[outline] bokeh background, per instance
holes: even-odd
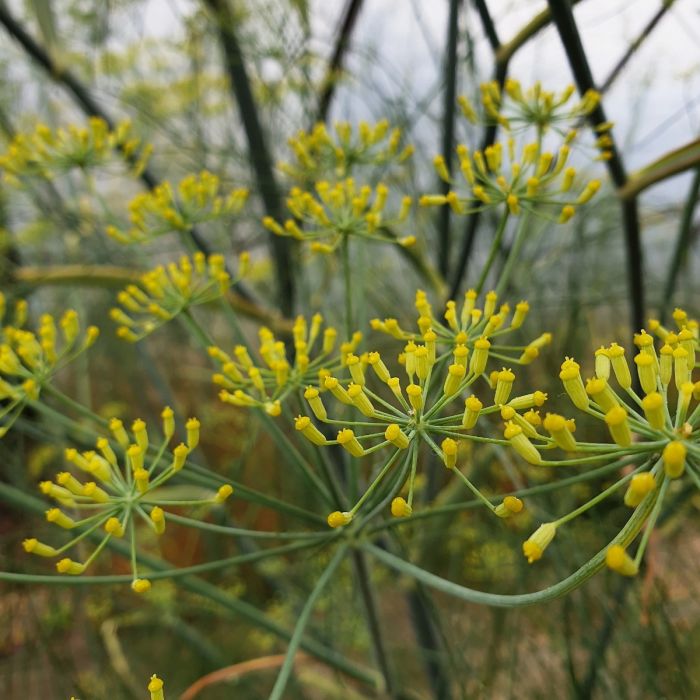
[[[477,606],[426,593],[380,567],[372,570],[389,658],[409,698],[691,698],[700,696],[698,495],[679,491],[652,539],[643,573],[632,581],[602,574],[565,598],[536,608],[505,610]],[[55,126],[86,119],[61,80],[62,68],[77,76],[107,113],[131,118],[141,138],[154,145],[153,170],[173,180],[206,167],[232,185],[255,187],[239,113],[231,96],[208,3],[182,0],[4,0],[1,7],[51,56],[57,70],[47,74],[3,21],[0,34],[0,143],[42,122]],[[73,174],[20,194],[3,184],[0,195],[3,292],[26,295],[34,312],[74,307],[104,330],[99,347],[61,376],[62,388],[103,415],[155,416],[162,403],[176,403],[183,414],[197,413],[205,427],[202,450],[212,468],[255,487],[305,503],[303,486],[284,479],[285,462],[250,414],[217,403],[206,362],[182,330],[173,325],[137,347],[118,342],[107,314],[118,288],[106,280],[61,280],[67,266],[145,268],[181,252],[177,238],[164,237],[140,249],[123,248],[104,235],[104,206],[119,208],[142,187],[117,165],[100,172],[91,191]],[[327,120],[391,120],[417,148],[408,170],[390,183],[411,195],[437,188],[432,158],[442,147],[449,1],[234,0],[230,4],[273,160],[287,157],[287,138],[316,121],[329,63],[350,9],[357,13],[333,87]],[[2,698],[112,700],[144,697],[144,679],[154,671],[166,678],[169,700],[212,671],[284,652],[284,642],[268,632],[172,583],[155,586],[147,605],[123,587],[67,588],[0,584],[0,694]],[[574,14],[597,86],[613,78],[603,97],[626,168],[631,173],[698,138],[700,127],[700,9],[693,0],[580,0]],[[529,239],[511,284],[510,299],[528,298],[533,310],[526,326],[530,336],[551,329],[555,342],[534,366],[517,376],[563,406],[556,374],[565,353],[591,366],[593,349],[612,340],[628,343],[634,328],[623,223],[619,202],[604,165],[583,148],[574,163],[606,183],[596,203],[566,226],[543,226]],[[410,559],[468,587],[506,593],[537,590],[566,576],[605,544],[626,519],[623,505],[604,505],[557,537],[546,559],[530,568],[520,554],[520,543],[535,521],[566,511],[595,491],[596,483],[542,494],[527,517],[495,529],[491,519],[472,509],[402,527],[401,538]],[[698,164],[645,190],[638,199],[643,257],[641,264],[645,317],[669,313],[677,304],[698,315]],[[218,573],[209,580],[290,630],[325,560],[316,552]],[[371,250],[359,259],[360,321],[391,315],[410,323],[415,289],[425,281],[390,247]],[[256,196],[234,227],[216,222],[205,230],[210,246],[230,256],[249,249],[253,256],[252,284],[264,307],[275,309],[274,274],[260,220],[264,209]],[[351,570],[344,570],[317,605],[312,633],[327,644],[339,640],[359,659],[371,653]],[[56,427],[53,445],[32,432],[30,415],[25,428],[9,434],[0,445],[0,480],[28,490],[60,464],[63,434]],[[484,3],[459,4],[456,94],[478,95],[478,83],[492,78],[495,55],[479,13]],[[507,72],[527,85],[539,80],[549,90],[572,82],[570,65],[555,26],[548,25],[516,51]],[[324,304],[332,321],[342,317],[341,271],[330,262],[300,257],[291,261],[303,310]],[[173,527],[151,549],[181,566],[232,554],[240,544]],[[377,695],[307,658],[287,691],[290,698],[363,698]],[[22,553],[21,540],[43,529],[38,517],[0,503],[0,569],[41,571]],[[237,665],[222,682],[210,683],[196,698],[267,698],[275,671]],[[496,449],[467,455],[473,473],[503,488],[539,483],[540,476],[517,465],[512,456]],[[494,0],[487,5],[499,40],[505,45],[547,6],[543,2]],[[460,290],[467,289],[487,255],[495,221],[483,218]],[[289,525],[263,509],[236,503],[233,516],[248,528],[277,529]],[[411,225],[432,264],[438,219],[433,210],[421,210]],[[467,222],[452,218],[450,260],[455,264]],[[474,145],[483,138],[478,128],[457,121],[456,140]],[[464,495],[448,484],[439,494],[440,503],[459,502]],[[116,555],[101,565],[104,571],[125,572],[124,563]],[[220,320],[204,311],[209,329],[226,336]],[[616,75],[613,70],[635,41],[640,44]],[[245,326],[254,338],[256,317]]]

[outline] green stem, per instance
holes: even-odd
[[[431,587],[462,600],[473,603],[497,607],[521,607],[546,602],[559,598],[579,587],[605,566],[605,557],[609,544],[596,554],[575,572],[561,581],[540,591],[524,594],[494,594],[467,588],[440,577],[383,550],[371,544],[367,543],[362,545],[363,549],[391,568]],[[637,536],[655,502],[651,500],[641,502],[629,520],[610,544],[619,544],[626,546]]]
[[[353,317],[352,294],[351,275],[351,266],[349,246],[349,235],[344,235],[342,240],[341,249],[341,254],[343,270],[345,306],[345,340],[350,340],[352,335],[354,326]]]
[[[494,238],[488,258],[484,267],[482,270],[480,277],[475,289],[478,295],[481,293],[489,272],[494,262],[500,248],[501,243],[509,217],[509,210],[506,208],[500,222]]]
[[[309,596],[299,616],[288,645],[284,661],[268,700],[280,700],[283,696],[287,683],[292,672],[297,651],[302,641],[304,633],[314,607],[319,597],[341,563],[347,550],[347,545],[341,545],[336,551],[328,565],[319,578]]]
[[[501,273],[499,281],[496,287],[496,291],[499,297],[504,293],[506,289],[515,265],[519,258],[522,247],[527,237],[526,232],[530,217],[530,213],[526,211],[521,218],[514,241]]]

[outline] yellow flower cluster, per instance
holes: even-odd
[[[409,159],[414,150],[411,145],[401,148],[401,129],[391,128],[388,120],[383,120],[373,125],[360,121],[355,134],[349,122],[337,122],[334,126],[334,134],[329,134],[324,123],[317,123],[310,132],[301,131],[288,142],[294,158],[294,163],[281,162],[278,166],[283,172],[298,182],[303,183],[326,178],[343,178],[352,173],[357,165],[385,165],[392,161],[400,163]]]
[[[584,506],[553,523],[546,523],[524,545],[525,554],[531,562],[538,559],[554,535],[556,528],[625,486],[624,502],[629,507],[638,508],[647,520],[645,533],[634,560],[624,551],[629,541],[614,541],[607,553],[607,565],[625,576],[636,573],[650,532],[660,511],[670,482],[686,475],[700,488],[700,380],[693,376],[700,347],[697,322],[679,308],[673,314],[678,331],[670,331],[655,320],[649,322],[650,332],[643,330],[633,338],[636,349],[632,364],[628,362],[624,348],[616,343],[596,350],[593,376],[584,383],[578,363],[568,357],[562,365],[559,376],[566,392],[577,409],[605,424],[612,442],[592,443],[577,441],[574,436],[574,421],[557,414],[547,414],[543,421],[512,414],[506,424],[505,437],[517,453],[530,464],[550,466],[583,464],[604,461],[620,466],[631,465],[636,467]],[[571,459],[544,461],[543,454],[548,450],[558,448],[573,455]],[[655,346],[654,334],[662,341],[658,352]],[[641,396],[635,389],[634,374],[642,391]],[[548,435],[538,432],[540,425]]]
[[[565,142],[556,154],[544,150],[535,142],[526,144],[517,155],[514,138],[508,138],[505,144],[499,142],[487,147],[484,151],[476,150],[472,152],[462,143],[456,147],[462,177],[469,188],[460,192],[451,189],[447,194],[425,194],[419,200],[420,206],[438,206],[448,204],[457,215],[469,214],[489,208],[503,206],[509,215],[518,216],[525,212],[539,212],[548,209],[558,213],[558,223],[565,223],[575,214],[576,206],[586,204],[597,193],[601,184],[599,180],[590,180],[582,187],[576,187],[577,169],[566,166],[571,149]],[[448,171],[443,156],[435,156],[434,163],[438,176],[448,184],[456,187],[457,183]]]
[[[425,445],[440,458],[496,516],[506,517],[522,508],[522,502],[513,498],[495,506],[457,468],[458,441],[463,439],[498,444],[508,444],[504,441],[470,434],[480,416],[503,410],[516,411],[541,406],[548,398],[542,391],[510,399],[515,376],[508,368],[498,371],[489,383],[493,393],[493,404],[486,406],[473,394],[464,400],[464,395],[485,372],[489,354],[488,344],[475,344],[471,355],[466,345],[456,344],[444,355],[438,356],[436,338],[427,338],[424,344],[408,343],[400,360],[409,382],[403,388],[400,378],[392,375],[378,352],[346,355],[345,365],[350,376],[343,381],[332,375],[324,377],[321,387],[309,386],[304,395],[315,418],[323,424],[343,426],[335,440],[329,440],[315,425],[310,416],[299,416],[295,422],[296,429],[315,445],[339,445],[357,459],[388,448],[391,454],[376,478],[350,511],[332,513],[327,521],[331,527],[348,524],[363,504],[388,476],[394,464],[403,463],[387,490],[396,494],[406,480],[408,487],[408,499],[397,496],[393,499],[391,512],[398,517],[411,515],[415,477],[421,445]],[[332,420],[320,393],[324,388],[338,403],[352,407],[363,416],[360,420]],[[371,375],[385,387],[377,394],[368,385]],[[458,413],[449,414],[448,409],[457,401],[463,402]]]
[[[127,120],[119,123],[113,131],[103,119],[92,116],[85,127],[72,125],[54,130],[44,124],[39,124],[32,134],[17,134],[9,145],[6,152],[0,156],[0,168],[5,170],[6,180],[14,184],[19,184],[19,178],[37,176],[45,178],[76,168],[85,170],[103,165],[111,160],[114,149],[120,149],[126,157],[134,160],[134,168],[138,174],[143,170],[152,150],[149,145],[143,146],[138,138],[133,135],[131,123]]]
[[[337,332],[334,327],[327,327],[321,332],[323,321],[321,314],[317,314],[312,317],[310,325],[303,316],[298,316],[293,326],[294,359],[291,365],[287,358],[285,344],[276,338],[270,329],[262,327],[259,332],[260,344],[258,352],[263,364],[256,365],[244,345],[236,345],[231,356],[218,347],[209,347],[209,354],[220,366],[221,372],[214,374],[212,380],[222,388],[219,396],[222,401],[240,407],[262,407],[269,415],[276,416],[280,415],[282,402],[294,391],[304,386],[312,384],[325,391],[324,380],[343,366],[346,357],[356,349],[362,338],[362,334],[358,332],[348,341],[340,345],[339,350],[335,351]]]
[[[182,516],[166,513],[165,508],[223,503],[233,492],[231,485],[225,485],[209,498],[189,501],[169,500],[160,497],[158,490],[185,467],[188,455],[199,444],[200,422],[192,417],[185,424],[187,440],[174,448],[171,454],[166,451],[175,431],[174,411],[167,407],[161,413],[163,438],[159,446],[151,444],[146,424],[141,418],[132,423],[130,436],[120,419],[112,418],[109,423],[112,440],[101,436],[96,442],[96,451],[79,452],[76,448],[67,448],[64,457],[74,471],[88,475],[92,479],[84,483],[69,471],[60,472],[54,480],[40,483],[40,491],[60,505],[46,511],[47,521],[63,529],[79,531],[78,535],[57,548],[33,538],[24,540],[23,545],[26,552],[49,558],[58,557],[94,532],[102,530],[105,534],[90,556],[83,563],[64,557],[55,564],[60,574],[80,575],[94,562],[112,537],[121,538],[128,532],[131,547],[132,589],[139,593],[147,592],[151,585],[148,579],[139,577],[136,567],[136,522],[139,518],[157,535],[164,534],[167,516],[187,525],[188,519]]]
[[[389,193],[388,187],[382,183],[373,188],[366,184],[358,188],[353,178],[348,178],[332,184],[324,180],[315,183],[315,194],[293,187],[286,201],[288,209],[294,218],[287,219],[282,225],[270,217],[263,218],[263,225],[276,235],[292,237],[302,241],[311,241],[311,249],[316,252],[332,253],[347,236],[355,236],[369,240],[399,244],[405,246],[413,245],[416,239],[414,235],[398,238],[391,229],[405,222],[410,211],[412,200],[409,196],[403,197],[399,211],[387,217],[385,210]]]
[[[122,244],[149,242],[157,237],[174,231],[179,232],[188,231],[195,225],[225,217],[235,216],[241,212],[247,200],[249,192],[244,188],[233,189],[227,194],[223,194],[220,179],[215,175],[205,170],[200,173],[187,176],[174,188],[168,180],[160,184],[152,192],[142,193],[133,198],[129,204],[129,219],[132,227],[124,230],[111,225],[106,228],[107,234]]]
[[[551,333],[544,333],[524,346],[495,344],[493,340],[520,328],[526,319],[530,306],[525,300],[518,303],[512,316],[510,306],[505,302],[498,307],[498,295],[493,290],[486,294],[481,308],[477,306],[478,293],[472,289],[465,293],[463,305],[459,310],[454,300],[448,301],[443,315],[444,323],[436,317],[424,291],[420,290],[416,292],[415,305],[419,315],[417,322],[418,332],[403,330],[395,318],[371,319],[372,329],[388,334],[397,339],[409,341],[408,352],[415,342],[437,343],[451,347],[463,346],[467,352],[473,352],[476,346],[489,349],[490,356],[503,362],[527,365],[537,358],[541,349],[551,342]]]
[[[117,299],[122,308],[114,307],[109,314],[118,325],[117,336],[130,342],[136,342],[188,309],[194,306],[210,302],[223,296],[234,282],[245,274],[249,260],[248,253],[243,253],[239,258],[238,276],[235,281],[226,270],[224,256],[214,253],[208,257],[199,251],[191,257],[182,256],[179,263],[172,262],[165,266],[161,265],[143,274],[139,285],[129,285],[117,295]]]
[[[24,328],[27,316],[27,303],[24,299],[16,302],[11,323],[5,324],[6,310],[6,298],[0,292],[0,321],[2,325],[0,351],[0,400],[3,404],[0,410],[0,437],[4,436],[21,413],[28,400],[37,400],[43,387],[48,383],[56,372],[92,345],[100,334],[96,326],[90,326],[81,333],[78,315],[74,310],[67,310],[58,321],[50,314],[42,314],[36,333]]]
[[[575,91],[574,85],[569,85],[559,93],[543,90],[538,80],[531,88],[523,90],[519,81],[510,78],[505,81],[503,92],[496,81],[481,84],[481,104],[486,122],[496,123],[508,130],[513,131],[534,126],[543,134],[551,127],[562,133],[569,133],[571,126],[592,112],[600,102],[600,94],[593,90],[587,91],[581,99],[572,101]],[[474,123],[479,120],[474,108],[466,97],[462,96],[457,100],[465,117]]]

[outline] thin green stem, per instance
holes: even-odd
[[[330,581],[344,558],[348,545],[340,545],[336,551],[312,590],[299,616],[288,645],[284,661],[268,700],[280,700],[283,696],[288,681],[293,669],[295,658],[315,604],[326,586]]]
[[[478,282],[475,288],[477,295],[481,293],[489,272],[497,256],[509,217],[509,211],[506,207],[495,235],[487,261],[483,268]]]
[[[343,269],[344,291],[345,315],[345,340],[350,340],[354,327],[352,297],[352,272],[350,256],[349,239],[349,235],[343,235],[341,247],[341,256]]]

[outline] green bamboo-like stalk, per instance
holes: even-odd
[[[643,328],[645,321],[645,307],[643,277],[643,254],[641,242],[639,214],[636,197],[623,198],[620,202],[623,224],[626,253],[629,301],[633,329]],[[581,94],[596,88],[591,71],[569,0],[548,0],[551,15],[558,32],[578,89]],[[610,176],[615,186],[619,189],[624,188],[628,182],[628,176],[611,130],[608,133],[612,141],[609,160],[605,161]],[[602,102],[588,115],[588,120],[593,128],[608,121]]]
[[[236,18],[227,0],[203,0],[203,4],[208,7],[214,16],[225,69],[229,75],[231,91],[236,102],[246,136],[250,161],[255,177],[258,191],[263,202],[267,215],[278,221],[282,220],[283,216],[280,194],[269,150],[253,95],[244,56],[240,46],[236,30]],[[292,317],[294,309],[294,282],[292,272],[292,249],[289,239],[271,234],[269,239],[273,256],[278,289],[278,305],[285,316]]]
[[[454,150],[455,110],[457,70],[457,47],[460,0],[450,0],[447,27],[446,51],[444,61],[444,91],[442,133],[442,146],[441,153],[448,172],[452,171],[453,154]],[[451,248],[450,219],[451,208],[447,206],[439,207],[438,238],[438,268],[443,277],[448,277]],[[439,179],[440,192],[445,196],[449,190],[449,183]]]

